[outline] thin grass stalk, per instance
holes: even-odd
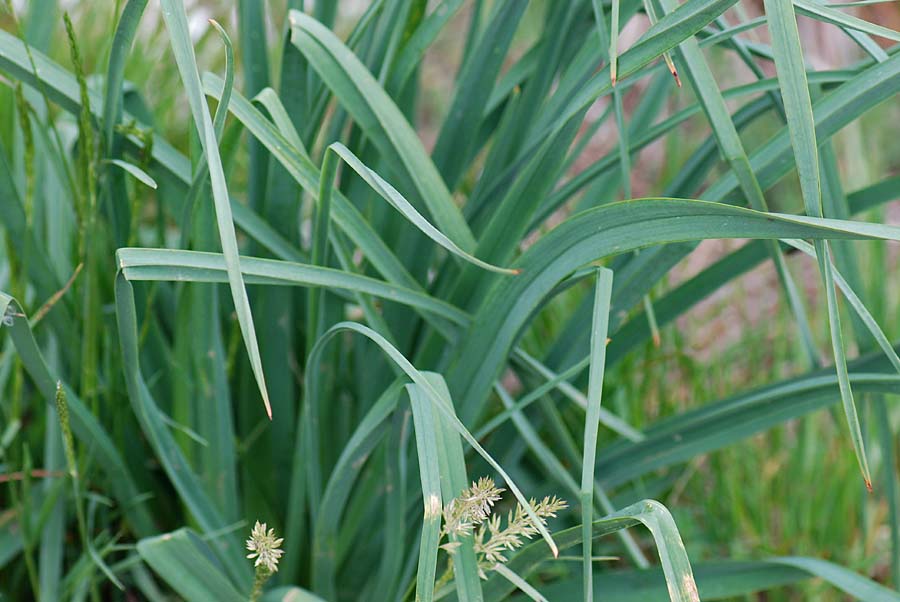
[[[585,602],[593,601],[593,574],[591,526],[593,522],[593,513],[594,473],[602,391],[609,319],[609,308],[611,299],[613,280],[613,272],[602,268],[597,271],[595,291],[595,302],[591,334],[591,359],[588,394],[588,405],[585,423],[581,486],[582,520],[583,590]]]

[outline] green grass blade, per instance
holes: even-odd
[[[850,122],[900,91],[900,55],[892,55],[888,61],[870,66],[816,102],[813,111],[816,127],[816,137],[818,141],[824,141]],[[768,188],[790,171],[796,159],[792,150],[793,136],[786,126],[751,155],[751,165],[763,189]],[[706,191],[707,198],[722,199],[732,197],[739,186],[734,174],[729,173],[712,184]]]
[[[240,94],[234,93],[228,110],[255,136],[260,139],[304,190],[312,195],[318,195],[320,172],[304,153],[291,147],[290,143]],[[342,194],[335,192],[333,196],[333,208],[332,215],[336,225],[347,233],[351,240],[360,247],[376,269],[391,281],[410,287],[418,287],[418,284],[360,213]],[[222,95],[221,79],[206,74],[207,89],[215,98]]]
[[[294,586],[286,586],[284,587],[277,587],[269,590],[262,595],[261,602],[325,602],[323,599],[301,588]]]
[[[126,161],[118,159],[110,159],[105,161],[107,163],[120,168],[148,187],[155,190],[158,187],[156,182],[152,177],[139,167]]]
[[[448,109],[448,114],[441,127],[432,155],[435,165],[452,190],[471,161],[475,139],[472,133],[480,123],[492,90],[491,83],[495,81],[505,60],[508,50],[528,3],[515,0],[505,0],[494,11],[490,21],[479,35],[477,45],[472,48],[456,82],[455,93]]]
[[[58,14],[59,8],[57,0],[38,0],[28,4],[28,16],[25,28],[25,36],[29,43],[42,50],[46,50],[49,45],[52,38],[54,26],[58,24]]]
[[[209,320],[208,316],[219,316],[221,304],[218,287],[206,286],[180,286],[178,301],[179,315],[189,327],[179,328],[179,332],[189,331],[188,335],[176,338],[176,351],[184,349],[184,364],[194,369],[187,371],[187,381],[193,380],[193,389],[186,387],[187,393],[183,402],[187,420],[193,422],[209,444],[196,450],[198,472],[209,495],[216,503],[226,521],[237,521],[241,516],[237,473],[239,465],[236,446],[236,421],[231,408],[232,392],[228,377],[227,354],[223,340],[222,326],[219,320]],[[195,246],[206,249],[218,248],[212,207],[206,192],[195,226]],[[227,275],[221,262],[223,282],[227,282]],[[180,378],[177,385],[182,385]]]
[[[282,53],[278,85],[295,118],[288,116],[288,110],[272,88],[265,88],[253,98],[268,111],[278,129],[285,134],[295,148],[304,149],[297,129],[307,116],[305,90],[306,74],[302,56],[289,42],[289,29],[286,22],[282,29]],[[286,357],[293,358],[300,334],[282,325],[292,323],[303,311],[296,305],[293,291],[286,290],[260,292],[257,310],[262,315],[277,315],[282,317],[277,321],[265,320],[259,333],[263,365],[276,365]],[[298,409],[296,405],[298,383],[289,370],[269,373],[267,384],[273,397],[273,411],[286,417],[283,422],[274,424],[271,433],[271,456],[276,468],[275,482],[289,482],[290,478]],[[293,219],[297,215],[302,199],[302,189],[277,160],[271,160],[267,189],[268,194],[263,213],[267,222],[289,241],[298,246],[301,237]],[[276,253],[279,258],[289,259]]]
[[[197,201],[206,190],[209,174],[209,165],[204,151],[198,163],[183,203],[183,211],[181,225],[181,247],[186,249],[192,232],[191,224]],[[216,110],[213,121],[213,125],[217,140],[221,140],[228,112],[228,107],[233,89],[234,77],[234,55],[233,46],[230,38],[218,22],[210,19],[210,23],[219,35],[223,42],[226,50],[225,71],[226,72],[223,93]]]
[[[816,563],[808,567],[801,563],[795,566],[780,562],[778,558],[768,560],[750,561],[713,561],[692,564],[701,599],[705,601],[722,600],[733,600],[741,597],[767,595],[763,592],[775,591],[783,587],[819,577],[826,580],[837,577],[837,572],[829,570],[834,564],[814,559],[803,559]],[[607,602],[642,602],[646,600],[663,600],[667,598],[668,589],[663,573],[658,568],[642,571],[598,571],[595,577],[595,587],[598,597],[602,594]],[[896,599],[875,588],[875,596],[871,598],[860,598],[860,591],[872,592],[873,581],[855,574],[842,574],[854,587],[852,594],[854,598],[866,600],[892,601]],[[580,583],[573,579],[546,586],[546,593],[553,599],[570,599],[577,594]],[[815,569],[819,572],[811,572],[805,568]]]
[[[420,386],[450,425],[492,468],[498,472],[531,519],[551,550],[555,553],[556,547],[549,533],[535,514],[531,505],[508,474],[469,432],[454,412],[452,401],[442,394],[395,348],[381,335],[362,325],[350,322],[342,322],[330,328],[317,343],[316,348],[320,349],[332,338],[341,332],[347,331],[363,335],[377,344],[389,359],[395,364],[416,384]],[[315,379],[315,371],[311,371]]]
[[[366,276],[336,269],[274,260],[242,257],[241,265],[243,273],[248,283],[272,285],[295,285],[328,288],[335,291],[346,291],[374,296],[404,304],[441,318],[452,324],[467,325],[471,319],[466,313],[451,305],[417,290],[401,287]],[[226,266],[222,254],[147,248],[137,249],[122,248],[117,251],[117,260],[126,278],[131,281],[160,281],[227,282]]]
[[[827,302],[832,346],[834,354],[835,367],[838,375],[843,408],[850,430],[850,435],[866,488],[871,492],[872,488],[871,476],[866,455],[864,440],[861,430],[849,378],[841,328],[841,323],[835,287],[835,270],[829,247],[826,241],[815,241],[816,254],[821,272],[823,276]]]
[[[153,521],[145,506],[135,503],[139,495],[139,491],[128,467],[119,453],[113,441],[90,411],[71,389],[67,387],[66,392],[73,431],[80,441],[90,443],[94,460],[109,476],[114,495],[139,534],[148,534],[152,532]],[[0,315],[12,319],[11,325],[4,324],[4,328],[8,327],[12,341],[24,367],[46,400],[54,399],[57,383],[36,343],[32,330],[17,301],[0,291]]]
[[[876,24],[870,23],[862,19],[835,9],[826,4],[809,0],[793,0],[794,5],[800,14],[824,22],[873,35],[896,42],[900,42],[900,32]]]
[[[374,171],[369,168],[343,144],[336,142],[329,146],[325,154],[326,159],[332,153],[343,160],[356,173],[376,192],[405,218],[430,239],[451,253],[483,269],[501,274],[514,275],[519,273],[515,270],[496,266],[481,260],[460,248],[448,237],[435,227],[423,216],[389,183],[383,179]]]
[[[559,188],[551,197],[546,200],[532,225],[533,228],[579,190],[618,165],[618,161],[615,155],[610,153],[578,174]],[[692,116],[702,111],[702,105],[698,103],[689,106],[650,128],[632,144],[631,151],[633,153],[643,148],[655,140],[663,136]],[[777,89],[777,80],[772,78],[725,90],[721,93],[725,99],[737,98],[751,92],[769,92]],[[744,109],[735,113],[733,120],[738,128],[770,108],[765,99],[758,103],[745,105]],[[851,74],[844,72],[831,74],[822,72],[810,74],[810,81],[825,82],[834,81],[843,82],[850,78]],[[739,188],[739,182],[732,172],[725,179],[732,188],[728,193],[733,196]],[[767,169],[756,169],[760,177],[765,176],[765,182],[769,185],[778,178],[770,178]],[[760,164],[759,159],[765,156],[753,153],[754,163]]]
[[[420,141],[401,112],[355,55],[328,30],[315,20],[294,10],[291,14],[293,31],[292,41],[304,54],[322,78],[335,92],[344,106],[383,154],[389,157],[395,157],[402,172],[417,192],[440,228],[463,249],[470,251],[475,245],[475,239]]]
[[[244,341],[267,414],[271,420],[271,410],[249,301],[240,271],[237,243],[226,182],[212,120],[204,100],[194,52],[189,34],[184,6],[174,0],[163,0],[163,12],[170,35],[170,39],[178,68],[187,91],[191,111],[208,162],[220,238],[229,276],[229,283]]]
[[[658,304],[660,311],[661,324],[665,325],[725,284],[745,273],[763,261],[766,255],[762,241],[754,241],[715,263],[705,270],[675,288],[659,299]],[[898,178],[894,177],[852,193],[847,197],[851,213],[856,213],[876,206],[898,197]],[[637,344],[646,340],[649,335],[645,322],[641,320],[630,320],[618,330],[609,350],[610,363],[614,363]],[[587,355],[579,362],[586,366],[589,359]]]
[[[105,88],[101,122],[102,128],[101,137],[105,155],[114,160],[120,160],[122,141],[115,131],[115,126],[121,121],[122,113],[124,76],[127,59],[131,49],[139,23],[147,4],[147,0],[129,0],[125,6],[117,24],[109,56],[109,60],[104,84]],[[127,197],[127,191],[121,173],[110,166],[105,168],[105,177],[102,182],[101,195],[101,206],[106,207],[110,214],[116,233],[117,244],[125,244],[130,236],[130,209],[124,201]]]
[[[522,398],[511,409],[498,414],[478,430],[478,439],[507,419],[514,412],[520,411],[549,392],[555,389],[583,409],[587,409],[589,404],[586,396],[574,386],[566,382],[579,374],[590,365],[590,355],[558,374],[520,349],[515,349],[514,354],[514,359],[528,369],[547,381]],[[634,441],[639,441],[642,437],[641,433],[626,422],[608,410],[601,407],[598,416],[600,423],[624,438]]]
[[[329,230],[331,219],[331,200],[337,177],[338,161],[334,154],[326,150],[322,162],[320,174],[318,202],[315,207],[311,245],[311,265],[327,265]],[[326,299],[324,293],[319,291],[310,291],[307,303],[307,349],[311,352],[322,331],[324,319],[320,309]]]
[[[50,298],[63,287],[63,282],[54,271],[53,260],[44,247],[40,244],[33,226],[28,226],[26,213],[15,182],[13,171],[1,144],[0,147],[0,196],[6,200],[0,204],[0,218],[3,222],[5,241],[18,257],[27,257],[24,268],[24,273],[38,296],[45,299]],[[50,313],[48,318],[63,343],[63,351],[77,349],[76,337],[65,325],[72,323],[72,307],[69,299],[63,297],[57,305],[55,311]]]
[[[811,216],[822,217],[823,208],[814,115],[807,82],[796,18],[792,3],[775,0],[767,0],[765,4],[777,73],[779,79],[792,147],[794,151],[806,213]],[[843,408],[846,416],[854,449],[866,487],[871,490],[871,477],[865,452],[865,447],[848,378],[841,331],[840,319],[834,287],[833,267],[827,241],[816,241],[816,251],[825,287],[833,352],[840,385]]]
[[[817,125],[818,139],[828,138],[860,114],[871,109],[900,90],[900,59],[892,56],[887,62],[868,67],[858,75],[821,99],[814,108]],[[751,155],[751,164],[763,188],[770,187],[790,170],[794,160],[788,131],[786,127]],[[740,199],[739,184],[733,173],[729,173],[707,189],[705,193],[706,198]],[[692,249],[692,245],[686,245],[677,255],[667,254],[667,261],[674,261],[683,256]],[[881,188],[875,187],[873,199],[888,199],[881,196]],[[610,353],[616,355],[618,345],[614,342]],[[710,140],[709,151],[713,152],[714,146]],[[623,340],[617,336],[617,341]]]
[[[611,11],[609,43],[607,54],[609,58],[609,72],[611,85],[615,86],[617,81],[618,61],[618,38],[620,26],[620,0],[612,0],[611,5]]]
[[[154,12],[141,0],[118,0],[97,13],[74,7],[66,21],[73,56],[75,21],[84,53],[61,65],[47,57],[66,51],[55,0],[33,0],[24,29],[7,13],[15,34],[0,31],[0,69],[8,85],[0,100],[0,284],[24,304],[0,295],[1,484],[12,497],[12,512],[0,513],[0,565],[7,594],[96,601],[121,585],[148,599],[246,599],[253,575],[238,532],[242,518],[266,520],[286,537],[287,557],[261,599],[611,599],[696,599],[695,581],[704,600],[759,596],[786,584],[803,595],[894,600],[865,577],[897,583],[900,566],[846,560],[857,574],[806,558],[690,565],[672,522],[654,532],[666,570],[655,560],[636,505],[623,516],[592,521],[641,499],[660,497],[710,546],[765,528],[753,501],[763,485],[726,469],[753,437],[769,437],[791,478],[822,469],[820,448],[835,451],[831,415],[858,395],[875,403],[900,389],[900,346],[893,339],[891,280],[880,277],[900,228],[884,224],[882,204],[896,197],[900,177],[877,175],[885,158],[864,151],[900,89],[900,54],[880,44],[881,26],[802,0],[779,7],[790,19],[751,18],[736,0],[582,0],[571,2],[376,0],[363,7],[289,0],[281,8],[241,0],[234,13],[244,74],[236,74],[232,43],[216,23],[188,24],[184,2],[167,0]],[[800,294],[788,279],[802,253],[816,258],[827,293],[813,317],[828,320],[836,366],[790,376],[788,343],[763,350],[757,328],[746,331],[750,371],[716,383],[688,383],[697,366],[726,359],[720,337],[711,358],[690,353],[703,333],[674,333],[665,350],[648,345],[653,333],[771,257],[801,331],[783,311],[769,327],[797,332],[813,348]],[[500,472],[516,493],[549,490],[583,504],[559,516],[567,531],[514,550],[495,568],[467,541],[458,557],[442,555],[441,507],[475,476]],[[837,537],[858,537],[866,550],[880,533],[884,550],[900,547],[895,465],[889,429],[882,434],[871,468],[888,488],[833,527],[814,553],[828,559]],[[807,14],[839,42],[847,36],[864,51],[840,69],[814,71],[784,28]],[[52,440],[53,411],[42,404],[60,379],[69,395],[83,509],[75,508]],[[733,505],[709,499],[706,524],[683,513],[703,493],[691,487],[708,464],[710,488],[746,488]],[[796,509],[789,531],[801,544],[822,508],[858,505],[860,491]],[[676,266],[690,253],[710,260],[707,239],[745,242],[685,281]],[[618,35],[649,19],[609,68],[608,12],[615,4]],[[719,91],[719,58],[743,62],[755,81]],[[695,88],[681,100],[665,69],[675,51]],[[855,338],[842,341],[837,288],[844,292]],[[654,198],[611,203],[629,179]],[[856,462],[844,453],[828,474],[853,476]],[[275,424],[258,413],[257,388],[270,398]],[[615,149],[602,140],[615,116],[622,135]],[[765,450],[750,444],[749,466],[764,468]],[[888,426],[896,416],[874,404],[869,416]],[[750,30],[771,21],[774,46]],[[119,330],[100,329],[114,301]],[[598,272],[615,277],[599,304]],[[751,279],[750,304],[772,283]],[[802,418],[798,446],[783,425]],[[781,88],[795,104],[787,127]],[[78,221],[86,215],[85,247],[79,251]],[[116,265],[116,281],[104,282],[105,264]],[[767,78],[762,67],[774,61],[780,78]],[[223,72],[200,77],[198,61]],[[561,547],[570,549],[561,565],[550,557]],[[848,221],[866,209],[872,223]],[[872,530],[873,515],[892,529]]]
[[[422,533],[420,538],[418,566],[416,577],[416,601],[433,602],[442,516],[442,504],[440,474],[438,459],[437,440],[435,433],[436,424],[433,414],[433,409],[425,395],[416,385],[407,385],[416,435],[416,443],[424,507]]]
[[[893,445],[894,440],[890,422],[886,400],[884,396],[876,396],[874,402],[876,419],[879,424],[879,443],[881,447],[885,498],[888,508],[888,518],[890,533],[892,556],[890,565],[892,581],[895,589],[900,588],[900,505],[898,499],[897,467],[896,456]]]
[[[385,157],[396,158],[397,166],[412,185],[429,211],[437,226],[461,248],[469,252],[475,247],[475,239],[435,167],[415,133],[400,111],[361,62],[327,29],[315,20],[297,11],[291,11],[292,41],[304,54],[319,74],[339,98],[342,104]]]
[[[609,313],[612,290],[613,272],[601,267],[597,272],[593,318],[591,330],[591,357],[589,374],[588,405],[585,419],[584,442],[582,465],[581,492],[583,543],[582,551],[583,559],[584,599],[588,601],[593,600],[593,590],[592,579],[593,575],[591,537],[590,526],[593,522],[593,508],[594,474],[604,372],[609,320]]]
[[[825,580],[847,594],[862,600],[873,602],[895,602],[900,600],[900,593],[891,590],[850,570],[835,564],[814,558],[794,557],[782,557],[769,560],[770,562],[800,569],[812,575]]]
[[[665,16],[625,53],[618,57],[617,66],[617,83],[637,72],[650,62],[696,33],[733,5],[735,0],[690,0]],[[520,156],[528,155],[553,131],[560,130],[569,119],[589,106],[599,97],[611,91],[611,86],[607,68],[597,74],[571,98],[556,116],[552,123],[536,130],[529,140],[528,144],[521,149]]]
[[[330,476],[323,494],[321,508],[313,534],[313,584],[316,591],[329,591],[333,594],[335,590],[337,551],[337,539],[343,513],[352,487],[362,468],[365,461],[384,434],[387,420],[395,409],[402,391],[403,383],[398,381],[390,387],[376,400],[344,447],[338,460]]]
[[[464,4],[464,0],[443,0],[423,21],[406,42],[397,57],[394,64],[387,89],[395,93],[403,88],[420,63],[426,51]]]
[[[888,359],[893,367],[900,373],[900,358],[885,334],[862,301],[841,273],[834,267],[832,271],[835,283],[844,295],[847,301],[859,317],[861,321]],[[785,242],[791,246],[814,258],[817,258],[815,247],[801,240],[786,240]]]
[[[776,64],[792,147],[795,154],[806,213],[811,216],[821,217],[823,213],[822,206],[814,119],[796,18],[791,3],[770,0],[766,4],[766,10]]]
[[[277,129],[295,149],[304,154],[308,154],[297,130],[287,110],[276,92],[271,88],[265,88],[254,97],[253,101],[262,105],[270,115]]]
[[[60,599],[60,584],[63,565],[66,509],[65,500],[60,496],[50,510],[49,516],[41,533],[38,564],[39,572],[39,586],[41,594],[41,602],[52,602]],[[64,457],[61,445],[61,430],[57,421],[50,420],[47,424],[44,440],[44,465],[47,471],[61,471],[64,466]],[[55,484],[51,481],[44,483],[44,493],[49,496],[54,495],[53,488]]]
[[[823,180],[823,211],[825,216],[846,219],[850,216],[851,210],[841,179],[837,158],[834,152],[834,141],[828,141],[819,148],[820,163]],[[859,254],[854,243],[847,241],[837,241],[830,244],[834,259],[835,274],[839,271],[847,276],[847,281],[854,290],[865,292],[860,265]],[[867,331],[869,327],[860,320],[859,312],[851,314],[852,337],[850,343],[857,342],[861,352],[869,351],[877,344]]]
[[[751,167],[750,162],[711,70],[704,58],[696,39],[688,39],[679,46],[677,52],[686,70],[686,75],[699,99],[710,122],[722,153],[737,178],[744,196],[752,208],[761,211],[767,211],[768,207],[761,188]],[[799,329],[804,350],[811,366],[818,363],[818,355],[809,325],[809,321],[800,295],[777,243],[773,241],[768,244],[776,270]],[[678,6],[672,0],[661,0],[663,10],[672,10]]]
[[[519,435],[531,450],[548,474],[553,475],[553,479],[560,484],[574,496],[578,498],[581,494],[579,486],[568,470],[551,448],[550,444],[544,442],[535,428],[522,412],[514,410],[510,396],[498,383],[494,388],[507,411],[511,412],[511,420]],[[628,533],[620,532],[619,535],[623,543],[636,564],[641,567],[646,567],[647,563],[636,543]],[[597,509],[602,512],[608,512],[606,494],[598,487],[596,480],[592,480],[593,495],[597,503]],[[565,440],[561,445],[570,450],[568,459],[571,464],[577,464],[580,458],[573,442]]]
[[[127,58],[132,46],[139,22],[147,4],[147,0],[129,0],[126,4],[118,23],[111,48],[105,84],[105,95],[102,120],[104,140],[108,150],[112,148],[115,134],[115,125],[120,121],[122,112],[122,89]]]
[[[433,432],[435,438],[443,507],[447,505],[470,485],[460,435],[465,429],[460,430],[450,399],[450,395],[443,378],[435,373],[426,372],[422,374],[432,389],[445,400],[440,407],[441,412],[432,412]],[[451,540],[460,543],[453,556],[453,572],[455,587],[460,600],[482,601],[483,597],[479,565],[474,548],[474,534],[451,536]],[[435,399],[431,392],[423,389],[419,384],[421,398],[434,405]],[[515,484],[509,484],[510,488],[514,488]]]
[[[175,532],[140,540],[137,545],[137,549],[142,559],[180,595],[188,602],[207,602],[212,599],[224,602],[244,602],[248,598],[230,584],[225,574],[210,559],[211,550],[197,536],[187,529],[181,529]]]
[[[216,532],[228,526],[202,487],[162,418],[161,413],[143,379],[139,365],[137,325],[133,288],[120,271],[115,281],[116,310],[123,367],[128,394],[132,407],[144,433],[177,492],[198,523],[205,532]],[[217,546],[229,574],[236,583],[250,580],[249,565],[243,561],[240,542],[235,535],[218,538]]]
[[[564,276],[593,261],[655,244],[709,238],[808,238],[825,239],[883,237],[894,240],[900,238],[900,229],[885,225],[758,212],[726,205],[700,201],[656,200],[645,199],[637,203],[614,203],[583,212],[562,223],[526,251],[514,266],[523,270],[519,276],[492,289],[474,320],[466,340],[457,353],[457,361],[451,368],[449,382],[460,404],[462,419],[467,422],[478,417],[491,384],[496,377],[522,325]],[[792,231],[804,232],[799,236],[790,235]]]
[[[609,488],[630,481],[652,471],[682,462],[692,457],[731,445],[735,442],[788,420],[828,406],[839,398],[840,387],[836,376],[815,374],[782,382],[757,390],[712,403],[651,426],[644,431],[646,438],[638,443],[615,443],[600,451],[598,473],[602,486]],[[898,376],[875,373],[855,372],[849,379],[857,390],[870,393],[888,392],[900,382]]]
[[[532,600],[536,602],[548,602],[548,600],[529,584],[524,579],[501,563],[499,563],[494,566],[493,570],[505,578]]]
[[[612,93],[618,140],[619,161],[624,199],[632,199],[631,172],[631,160],[628,130],[625,125],[625,119],[622,98],[622,91],[614,86]],[[613,0],[612,6],[613,12],[611,24],[611,35],[607,34],[605,19],[603,13],[602,4],[597,0],[592,0],[592,6],[599,34],[601,45],[606,45],[607,39],[615,40],[609,43],[610,74],[613,84],[615,84],[615,72],[618,53],[619,5],[619,0]],[[661,339],[652,302],[648,294],[643,299],[644,308],[648,323],[652,333],[654,342],[658,347]],[[585,592],[591,592],[591,588],[586,588]],[[654,14],[653,22],[657,21]],[[647,8],[651,5],[644,3]]]
[[[248,95],[254,95],[269,85],[268,46],[266,36],[266,17],[267,3],[252,0],[238,0],[238,21],[245,90]],[[258,140],[252,139],[249,142],[249,162],[248,203],[250,207],[259,210],[264,209],[268,174],[268,155]]]
[[[217,106],[213,120],[213,127],[215,134],[217,140],[222,138],[225,124],[228,114],[228,109],[234,86],[235,68],[235,62],[233,45],[231,40],[224,28],[216,21],[211,19],[210,24],[216,31],[222,41],[225,48],[225,80],[222,95]],[[208,162],[202,161],[198,161],[207,171],[209,168]]]

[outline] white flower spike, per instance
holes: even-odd
[[[251,559],[256,558],[254,565],[256,567],[263,566],[271,573],[276,572],[278,563],[284,552],[280,548],[284,538],[276,538],[274,529],[267,529],[266,523],[261,523],[257,520],[252,530],[250,539],[247,540],[246,545],[247,549],[252,553],[246,557]]]

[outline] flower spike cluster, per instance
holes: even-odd
[[[266,523],[261,523],[257,520],[249,538],[246,543],[247,550],[251,552],[247,557],[251,559],[256,558],[254,565],[256,567],[264,566],[271,574],[277,571],[277,564],[284,552],[279,548],[283,542],[283,538],[276,538],[274,529],[267,529]]]

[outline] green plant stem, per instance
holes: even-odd
[[[258,602],[262,595],[264,586],[272,574],[265,566],[260,565],[256,567],[253,586],[249,598],[249,602]]]

